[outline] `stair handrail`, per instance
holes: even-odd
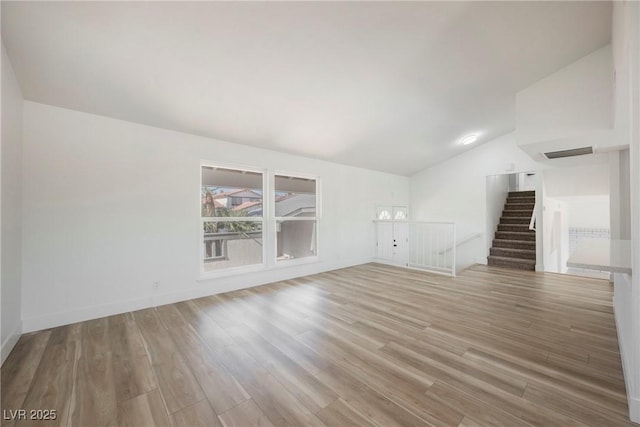
[[[536,230],[535,226],[536,222],[537,208],[537,202],[535,202],[529,225],[529,230],[535,231]]]
[[[469,235],[466,237],[455,243],[456,248],[473,240],[482,236],[483,234],[482,232],[478,232]],[[439,252],[439,255],[442,255],[452,250],[454,246],[452,245]]]

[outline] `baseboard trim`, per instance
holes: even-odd
[[[640,398],[630,398],[629,400],[628,398],[629,406],[630,420],[636,423],[640,424]]]
[[[201,297],[250,288],[284,280],[365,264],[373,261],[373,259],[359,259],[328,263],[305,264],[272,270],[267,278],[258,273],[249,279],[245,276],[240,280],[231,280],[223,286],[213,279],[210,284],[200,284],[188,290],[163,294],[150,294],[142,298],[88,307],[23,319],[22,326],[24,333],[32,332],[70,324],[148,308],[192,299]]]
[[[49,314],[43,316],[27,318],[23,319],[23,327],[25,333],[37,331],[89,320],[95,319],[112,315],[119,314],[151,307],[153,306],[152,298],[138,299],[88,307],[85,308]]]
[[[630,361],[627,353],[625,350],[624,340],[622,338],[621,333],[622,327],[619,313],[615,308],[615,299],[612,305],[613,307],[616,330],[622,364],[623,377],[625,380],[625,385],[627,397],[630,420],[637,423],[640,423],[640,399],[634,397],[634,390],[631,389],[631,383],[633,382],[633,378],[631,378],[631,370]]]
[[[0,352],[0,366],[4,363],[7,358],[17,343],[22,334],[23,326],[22,322],[19,322],[15,329],[11,333],[4,341],[1,345]]]

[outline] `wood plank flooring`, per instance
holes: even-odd
[[[636,425],[629,422],[612,306],[611,284],[603,280],[475,266],[452,278],[376,264],[370,264],[61,327],[22,336],[1,370],[3,426],[347,426],[615,426]],[[56,420],[30,421],[29,410],[56,409]],[[17,409],[27,409],[26,420],[4,419]]]

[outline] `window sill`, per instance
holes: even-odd
[[[273,268],[279,268],[293,266],[301,265],[310,264],[316,263],[320,261],[318,256],[312,256],[308,257],[300,258],[295,258],[283,260],[276,261],[276,262]]]
[[[245,274],[278,270],[303,265],[319,263],[320,261],[318,256],[278,261],[274,264],[270,266],[264,265],[259,265],[244,267],[239,267],[231,268],[227,270],[207,272],[208,273],[200,273],[199,277],[196,280],[196,282],[204,282],[220,278],[237,276]]]
[[[225,277],[235,276],[243,274],[266,271],[269,269],[265,264],[260,264],[256,265],[242,267],[234,267],[219,271],[201,272],[199,276],[195,281],[205,281]]]

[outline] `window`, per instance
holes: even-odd
[[[386,221],[391,220],[399,221],[408,220],[408,211],[406,206],[387,206],[379,205],[376,209],[376,220],[384,220]]]
[[[391,215],[388,209],[382,209],[378,214],[378,219],[381,220],[389,220],[391,219]]]
[[[264,177],[262,172],[246,170],[221,168],[203,165],[201,171],[201,215],[203,238],[202,256],[203,264],[203,271],[207,272],[236,267],[264,264],[263,239],[263,195]]]
[[[275,174],[274,179],[274,207],[276,227],[276,258],[278,262],[315,256],[317,252],[317,179],[279,174]]]
[[[400,207],[394,206],[393,209],[394,215],[394,219],[397,220],[406,220],[407,218],[407,211],[406,207]]]
[[[317,177],[295,174],[202,163],[201,168],[200,215],[200,256],[201,274],[211,276],[236,268],[272,267],[306,259],[312,261],[317,255],[319,190]]]

